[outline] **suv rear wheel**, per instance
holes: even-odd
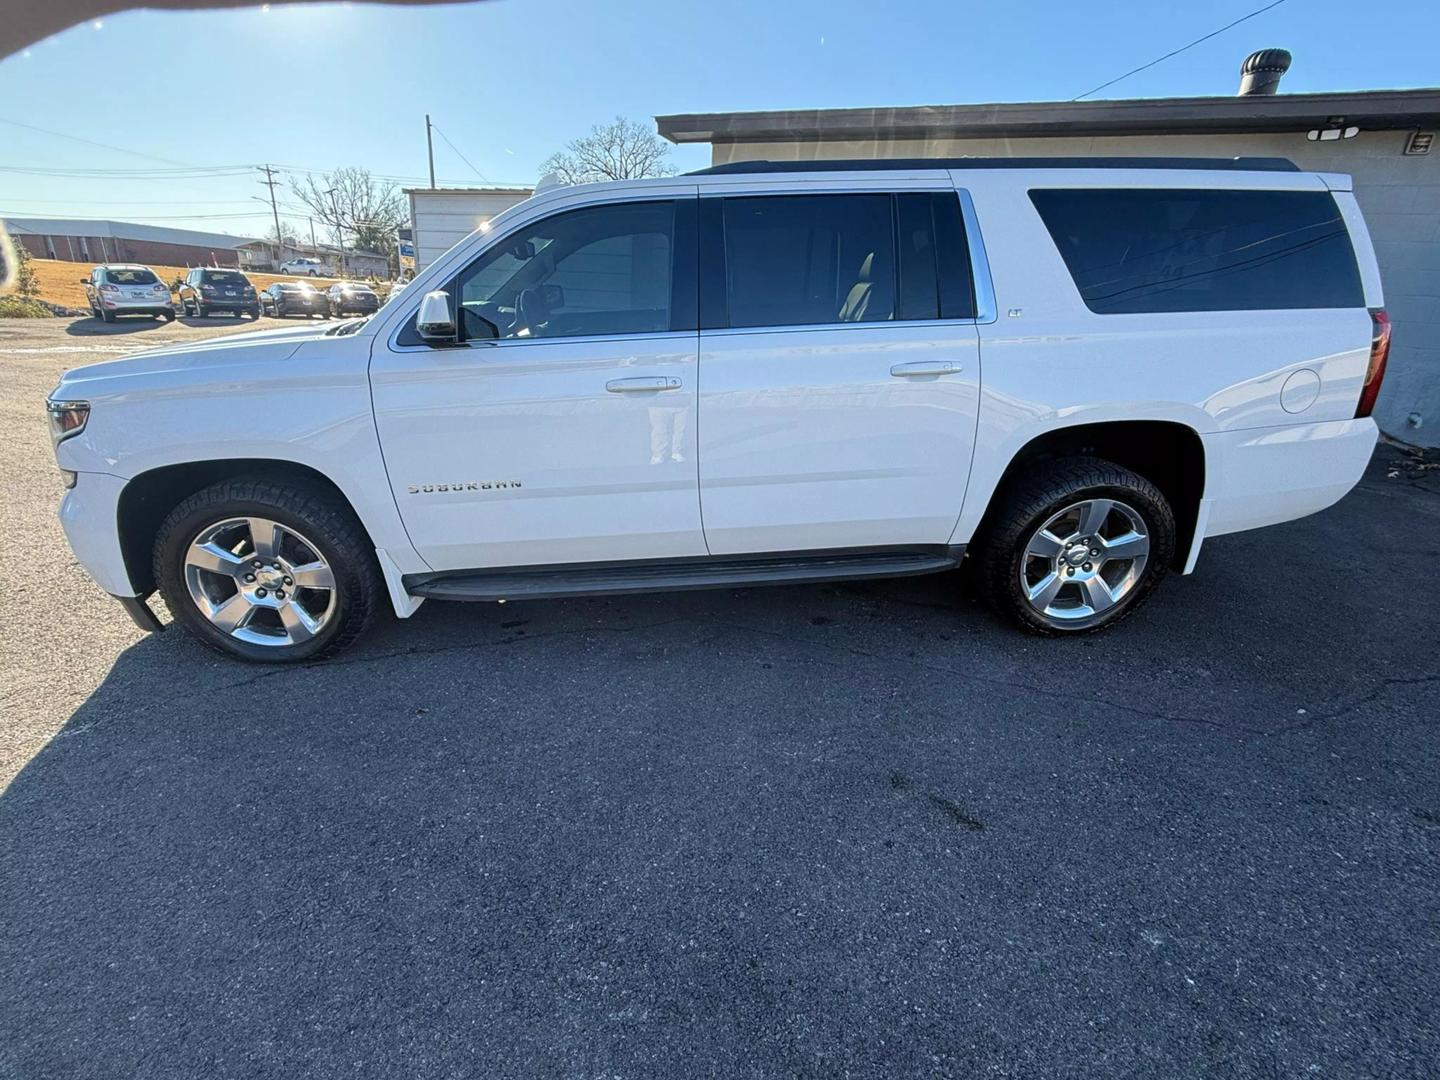
[[[248,661],[292,662],[316,659],[346,646],[370,626],[385,594],[370,542],[352,512],[323,487],[306,482],[263,478],[241,478],[220,483],[192,495],[175,507],[161,525],[154,548],[154,577],[175,620],[210,646]]]
[[[1173,512],[1160,490],[1138,474],[1101,458],[1076,458],[1047,462],[1002,494],[1001,506],[974,549],[977,582],[986,601],[1001,614],[1031,632],[1048,635],[1093,632],[1114,624],[1138,608],[1166,573],[1174,554],[1176,538]]]

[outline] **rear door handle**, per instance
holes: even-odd
[[[936,376],[959,373],[963,370],[963,365],[953,361],[918,361],[893,365],[890,369],[890,375],[897,377],[909,377]]]
[[[609,380],[606,384],[607,391],[614,393],[641,392],[651,392],[680,389],[683,383],[676,377],[634,377]]]

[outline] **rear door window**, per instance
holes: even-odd
[[[706,245],[723,253],[723,273],[714,272],[712,287],[725,293],[706,325],[732,328],[864,324],[889,321],[974,317],[974,306],[958,198],[954,191],[726,197],[719,213],[701,216],[717,222],[721,236],[706,235]]]
[[[1363,290],[1349,236],[1334,198],[1327,192],[1153,189],[1034,189],[1029,194],[1089,309],[1101,314],[1364,307]]]
[[[124,285],[152,285],[158,283],[158,278],[150,270],[142,268],[134,269],[112,269],[105,271],[106,280],[111,284]]]

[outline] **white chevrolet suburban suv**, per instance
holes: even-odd
[[[1275,159],[967,159],[944,161],[742,163],[672,178],[549,189],[506,211],[436,261],[368,320],[248,334],[171,347],[68,372],[48,403],[58,458],[69,486],[59,514],[77,559],[147,629],[161,626],[145,599],[158,588],[173,618],[210,645],[251,661],[301,661],[355,640],[387,601],[403,619],[427,599],[494,600],[919,574],[971,564],[977,587],[996,609],[1028,630],[1056,635],[1099,630],[1135,610],[1169,569],[1190,573],[1205,538],[1297,518],[1333,504],[1359,480],[1377,438],[1371,415],[1389,345],[1376,260],[1347,177],[1306,173]]]

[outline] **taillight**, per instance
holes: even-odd
[[[1375,309],[1371,311],[1373,332],[1368,366],[1355,416],[1359,418],[1368,417],[1372,414],[1385,373],[1391,341],[1391,323],[1384,309]]]
[[[99,291],[103,293],[117,293],[120,291],[118,286],[111,284],[102,284]]]

